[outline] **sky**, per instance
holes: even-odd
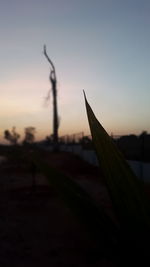
[[[52,93],[50,97],[50,103],[46,106],[44,100],[51,86],[49,80],[50,67],[43,54],[43,44],[47,45],[47,53],[55,65],[58,83],[58,109],[60,121],[59,136],[81,132],[90,134],[85,108],[83,93],[84,88],[90,104],[98,119],[109,134],[119,135],[126,134],[138,134],[145,130],[150,131],[150,103],[150,54],[149,50],[150,44],[150,0],[144,0],[29,0],[0,0],[0,85],[0,141],[3,141],[3,132],[7,129],[11,130],[14,125],[23,138],[25,127],[32,126],[36,128],[36,139],[38,140],[52,134]]]

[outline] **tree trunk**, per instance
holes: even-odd
[[[53,134],[54,148],[55,152],[57,150],[58,152],[58,125],[59,127],[58,122],[58,118],[57,103],[57,93],[56,84],[56,80],[55,82],[53,81],[52,85],[53,89],[52,87],[53,97]]]
[[[48,56],[46,51],[46,47],[44,44],[44,54],[50,64],[51,67],[50,76],[49,78],[52,85],[53,101],[53,139],[54,147],[54,151],[58,151],[59,150],[58,133],[58,126],[59,128],[58,118],[57,101],[57,81],[56,76],[55,67],[53,63],[49,57]]]

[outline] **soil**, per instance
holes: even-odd
[[[114,266],[110,260],[98,252],[94,240],[91,240],[84,227],[66,205],[60,199],[56,192],[49,184],[46,178],[40,173],[36,173],[36,185],[33,189],[32,182],[32,175],[28,165],[20,165],[15,162],[6,162],[0,165],[0,171],[1,175],[0,180],[0,267],[13,266],[17,267],[32,266],[82,266]],[[60,153],[56,154],[47,152],[43,152],[43,156],[49,165],[55,167],[69,176],[82,186],[86,191],[90,193],[92,197],[104,207],[109,215],[116,221],[110,200],[99,169],[88,164],[72,154],[66,153]]]

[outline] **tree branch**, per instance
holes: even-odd
[[[43,50],[43,52],[45,56],[50,64],[52,68],[52,69],[54,72],[55,74],[55,68],[53,63],[47,54],[46,47],[46,45],[44,45]]]

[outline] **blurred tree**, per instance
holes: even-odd
[[[142,138],[148,135],[148,132],[144,130],[144,132],[143,130],[139,136],[139,138]]]
[[[26,144],[32,144],[35,140],[35,130],[36,132],[35,127],[33,127],[29,126],[31,127],[26,127],[25,130],[25,137],[23,143]]]
[[[148,152],[146,150],[148,149],[145,149],[149,146],[147,146],[149,142],[149,137],[148,132],[144,130],[144,132],[143,130],[139,136],[141,151],[141,160],[142,162],[146,160],[148,157],[148,155],[146,155],[150,153],[146,153]],[[141,173],[141,177],[143,177],[143,169]]]
[[[88,136],[84,136],[80,139],[80,143],[84,144],[88,144],[92,142],[92,139]]]
[[[18,140],[20,137],[20,135],[16,132],[16,128],[14,126],[11,131],[7,130],[4,131],[4,138],[10,142],[11,144],[16,145],[18,141]]]
[[[79,142],[82,146],[83,148],[88,149],[93,149],[92,139],[88,136],[83,136],[80,140],[80,142]]]
[[[54,146],[54,150],[58,150],[58,135],[59,121],[58,117],[57,102],[57,83],[55,67],[53,63],[49,57],[46,50],[46,45],[44,45],[44,54],[46,58],[50,64],[50,77],[49,75],[50,82],[52,86],[53,100],[53,138]],[[50,91],[48,93],[48,98],[49,100]]]
[[[53,135],[49,135],[51,136],[46,136],[45,141],[47,145],[49,145],[53,143]]]

